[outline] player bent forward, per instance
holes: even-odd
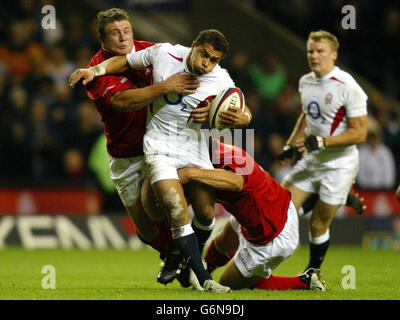
[[[178,171],[182,184],[198,182],[216,189],[216,201],[222,204],[232,215],[222,230],[211,243],[206,253],[205,260],[207,264],[207,269],[210,273],[217,268],[228,263],[220,278],[220,283],[233,289],[253,288],[264,289],[313,289],[325,291],[326,287],[320,280],[316,270],[310,269],[296,277],[278,277],[272,275],[273,270],[294,252],[299,242],[299,228],[297,212],[292,202],[290,193],[284,188],[255,162],[252,157],[243,150],[235,146],[223,144],[217,140],[213,140],[212,150],[213,154],[212,159],[219,159],[214,164],[215,170],[211,170],[196,168],[185,168]]]

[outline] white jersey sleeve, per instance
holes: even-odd
[[[367,114],[367,96],[360,86],[356,82],[349,74],[348,76],[350,77],[348,81],[349,84],[346,87],[344,93],[345,97],[346,117],[350,118],[362,116]]]
[[[128,63],[130,67],[134,69],[139,70],[143,69],[153,64],[161,49],[164,44],[160,43],[137,52],[133,52],[126,54],[126,58]]]

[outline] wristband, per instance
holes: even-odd
[[[94,72],[94,77],[97,77],[102,76],[106,74],[106,71],[104,67],[100,65],[98,65],[88,68]]]

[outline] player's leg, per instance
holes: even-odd
[[[288,210],[288,217],[285,227],[279,235],[269,243],[262,245],[255,245],[247,241],[241,233],[240,228],[236,221],[231,219],[232,229],[238,234],[239,242],[239,247],[234,259],[229,262],[221,276],[220,284],[228,285],[235,289],[252,288],[271,290],[300,289],[307,289],[314,288],[316,282],[320,283],[317,275],[310,272],[306,274],[294,277],[278,277],[271,274],[276,267],[293,253],[297,246],[299,241],[298,220],[297,213],[293,204],[291,204]]]
[[[215,222],[215,212],[214,208],[215,202],[215,195],[214,190],[202,184],[198,183],[190,183],[189,185],[185,186],[185,190],[191,204],[194,212],[194,216],[192,222],[192,227],[198,239],[199,243],[199,249],[201,254],[203,253],[203,249],[207,240],[210,236],[212,232]]]
[[[168,179],[164,180],[159,180],[152,185],[160,205],[167,211],[171,226],[172,236],[176,245],[195,274],[201,286],[204,286],[206,281],[212,279],[208,272],[204,268],[199,250],[197,238],[189,222],[189,218],[188,209],[182,186],[178,180]]]
[[[120,198],[124,205],[128,214],[136,228],[140,239],[145,243],[151,246],[162,254],[165,254],[167,243],[165,239],[162,239],[160,232],[161,225],[152,221],[147,216],[144,211],[141,201],[141,188],[144,172],[144,160],[142,156],[129,158],[114,158],[110,156],[110,176],[116,187]]]
[[[329,241],[330,237],[329,232],[329,228],[334,217],[340,205],[331,205],[324,202],[320,200],[318,200],[314,208],[310,221],[310,252],[309,263],[305,270],[312,268],[316,269],[320,269],[322,263],[329,247]]]
[[[147,215],[159,225],[159,238],[165,246],[165,251],[160,256],[162,261],[160,270],[157,275],[157,282],[166,285],[176,279],[179,273],[178,272],[180,265],[183,260],[183,257],[175,245],[172,238],[171,227],[165,211],[159,204],[148,177],[146,177],[142,185],[141,194],[143,206]]]
[[[237,234],[234,230],[230,221],[228,220],[222,229],[210,243],[205,254],[205,259],[207,266],[207,270],[210,274],[217,268],[223,266],[229,262],[234,255],[239,245],[239,239]]]
[[[152,187],[150,183],[150,180],[147,176],[142,183],[141,194],[141,198],[143,207],[148,217],[153,221],[157,222],[162,221],[167,218],[167,214],[163,208],[159,204],[156,196]]]
[[[329,228],[334,217],[337,211],[341,205],[346,203],[347,198],[358,170],[358,162],[344,158],[343,163],[335,162],[335,167],[330,167],[328,163],[323,165],[317,174],[319,178],[319,196],[320,198],[314,208],[310,221],[310,256],[309,263],[306,269],[311,268],[320,269],[322,263],[329,247],[330,239]]]
[[[285,179],[281,184],[284,188],[288,189],[291,193],[291,200],[295,206],[297,211],[301,210],[300,209],[305,203],[313,194],[312,192],[307,192],[297,187],[292,183],[289,181]]]

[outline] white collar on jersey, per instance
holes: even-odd
[[[328,74],[321,78],[317,78],[314,72],[312,72],[313,77],[316,81],[320,82],[319,81],[323,82],[330,79],[339,69],[337,66],[334,66],[334,67]]]

